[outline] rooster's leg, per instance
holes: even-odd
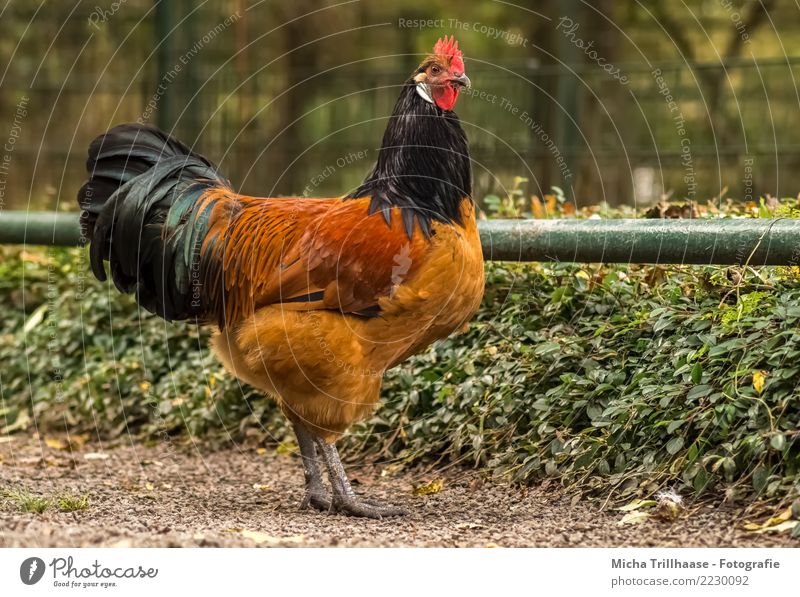
[[[305,485],[305,493],[300,506],[304,510],[310,506],[318,510],[327,511],[331,509],[331,503],[321,475],[319,458],[313,437],[309,431],[301,424],[295,424],[294,428],[303,462]]]
[[[335,511],[355,516],[379,519],[385,517],[406,515],[406,511],[400,508],[380,505],[362,500],[354,492],[346,475],[337,450],[334,444],[330,444],[319,438],[314,438],[318,450],[326,464],[333,491],[332,498],[332,506]]]

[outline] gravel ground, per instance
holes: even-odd
[[[61,439],[46,444],[35,438],[12,436],[0,442],[0,489],[24,489],[51,499],[64,494],[89,494],[88,508],[65,513],[52,506],[42,513],[21,512],[15,500],[5,499],[0,508],[0,546],[49,547],[112,546],[168,547],[173,546],[521,546],[533,547],[596,546],[797,546],[787,535],[755,534],[742,530],[743,511],[708,505],[694,507],[673,523],[654,520],[635,525],[618,525],[623,513],[602,507],[602,502],[578,500],[543,487],[526,488],[486,481],[474,472],[450,470],[438,473],[414,471],[397,475],[383,475],[378,467],[350,470],[356,489],[384,501],[409,508],[408,517],[377,521],[299,510],[303,479],[298,456],[244,448],[207,452],[192,448],[169,451],[139,444],[110,448],[95,444],[82,446],[71,452]],[[414,486],[443,478],[441,492],[422,496],[414,494]]]

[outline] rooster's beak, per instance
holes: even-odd
[[[452,79],[451,78],[451,82],[456,83],[464,87],[469,88],[471,87],[471,82],[469,78],[464,73]]]

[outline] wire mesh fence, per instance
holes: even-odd
[[[170,4],[131,0],[117,13],[89,5],[43,13],[15,4],[17,50],[4,74],[0,102],[15,160],[3,175],[3,203],[10,208],[67,209],[83,177],[84,148],[93,137],[116,123],[134,120],[148,121],[170,130],[214,160],[241,191],[257,195],[339,195],[355,187],[371,165],[398,92],[419,57],[407,48],[378,48],[359,60],[336,59],[335,47],[345,39],[311,40],[310,44],[324,44],[317,51],[263,52],[258,37],[242,39],[246,3],[229,1],[204,12],[164,10]],[[504,192],[516,175],[529,178],[529,192],[541,195],[557,184],[579,205],[598,202],[650,204],[669,192],[675,197],[702,200],[725,193],[749,201],[766,194],[793,195],[800,186],[800,132],[793,125],[800,103],[797,85],[800,58],[741,58],[690,66],[686,61],[618,63],[611,70],[591,61],[550,65],[531,59],[501,59],[479,54],[466,57],[473,88],[457,107],[471,141],[477,197]],[[23,33],[27,18],[42,33],[34,39]],[[25,44],[44,46],[37,53]]]

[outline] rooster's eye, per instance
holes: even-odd
[[[435,75],[440,73],[440,69],[438,66],[434,65],[431,68],[431,73]]]

